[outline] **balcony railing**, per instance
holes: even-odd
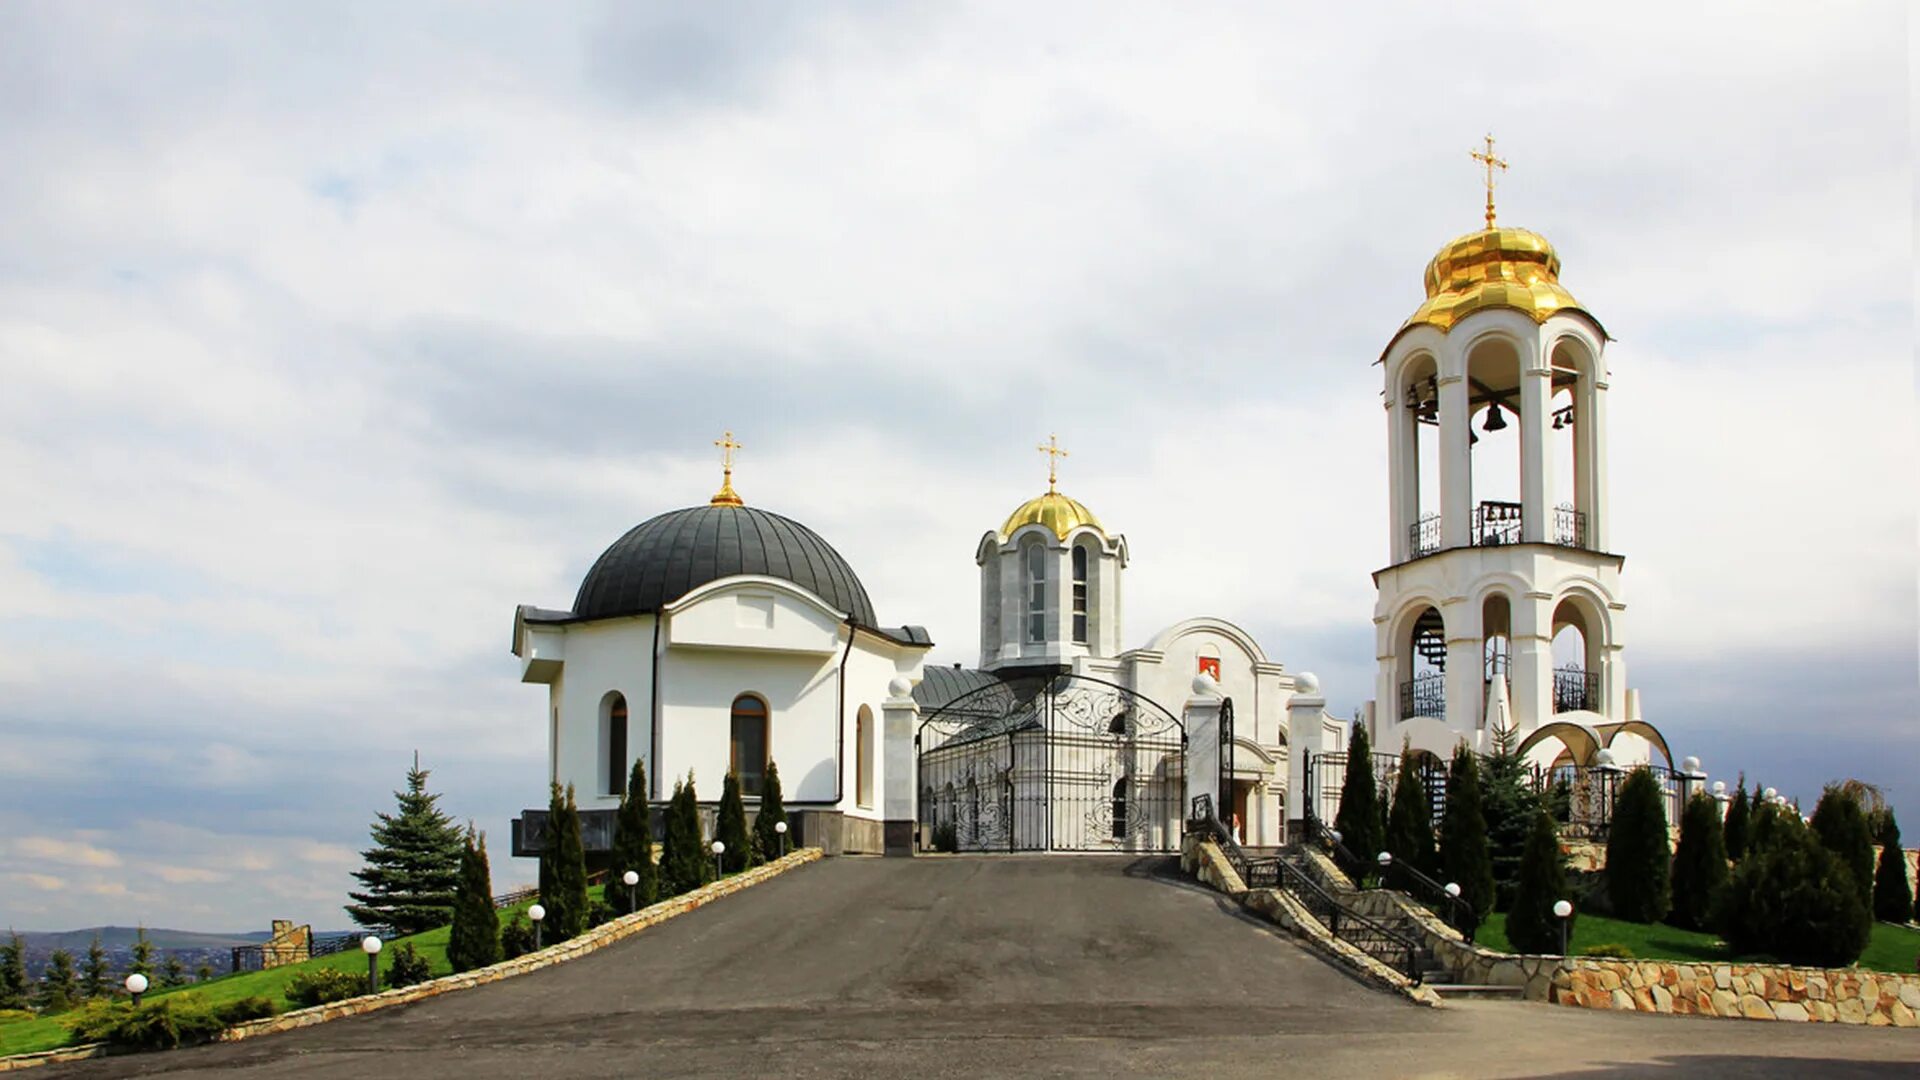
[[[1567,505],[1562,505],[1553,511],[1553,544],[1581,549],[1588,549],[1587,534],[1587,514]]]
[[[1441,520],[1438,514],[1425,514],[1409,528],[1409,559],[1416,559],[1439,550],[1442,537]]]
[[[1445,718],[1445,673],[1435,673],[1414,678],[1401,684],[1401,719],[1425,716],[1426,717]]]
[[[1600,674],[1576,667],[1554,669],[1554,710],[1555,714],[1576,711],[1598,711],[1600,699]]]
[[[1518,503],[1488,501],[1480,504],[1473,512],[1470,542],[1473,546],[1500,546],[1520,543],[1522,539],[1522,506]]]

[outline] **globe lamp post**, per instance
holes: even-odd
[[[543,905],[537,903],[530,906],[527,913],[533,925],[534,933],[534,947],[537,952],[541,947],[541,925],[547,913]]]
[[[629,893],[629,913],[637,909],[637,893],[636,889],[639,877],[636,871],[629,869],[622,876],[623,883],[627,886]]]
[[[368,959],[368,994],[378,992],[378,957],[383,948],[383,942],[378,936],[370,934],[361,940],[361,947]]]
[[[725,842],[715,839],[710,847],[715,859],[716,873],[716,882],[723,876],[721,858],[726,849]]]
[[[786,852],[785,847],[785,840],[788,829],[788,824],[783,820],[775,823],[774,830],[778,837],[778,845],[779,855],[783,858]]]
[[[127,976],[124,982],[124,986],[131,996],[132,1004],[137,1007],[140,1003],[142,996],[149,986],[149,980],[144,974],[136,972]]]
[[[1564,957],[1568,951],[1568,924],[1574,908],[1569,901],[1563,899],[1554,904],[1552,910],[1554,915],[1560,920],[1561,940],[1561,952]]]

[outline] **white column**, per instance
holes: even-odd
[[[1389,565],[1398,565],[1411,557],[1408,530],[1417,518],[1418,506],[1409,507],[1411,490],[1417,483],[1417,458],[1417,440],[1408,437],[1411,417],[1402,400],[1403,389],[1389,385],[1386,406],[1389,448],[1389,480],[1390,526]]]
[[[1582,441],[1588,450],[1587,487],[1589,544],[1593,550],[1610,551],[1609,536],[1610,505],[1608,500],[1606,394],[1607,384],[1596,378],[1590,397],[1591,403]]]
[[[1529,594],[1512,599],[1511,670],[1511,705],[1517,731],[1523,734],[1545,723],[1552,716],[1552,624],[1551,597],[1541,594]]]
[[[1484,678],[1483,648],[1479,631],[1481,619],[1478,607],[1463,599],[1443,604],[1442,611],[1446,649],[1446,722],[1455,732],[1468,735],[1477,729],[1481,713]],[[1381,752],[1399,753],[1401,746],[1375,747]]]
[[[882,799],[885,854],[889,856],[910,856],[914,853],[917,816],[916,766],[914,741],[919,724],[919,710],[911,695],[911,684],[905,676],[897,676],[889,683],[889,696],[882,706]]]
[[[1009,543],[998,556],[1001,569],[1001,634],[1002,642],[999,658],[1002,663],[1014,662],[1021,657],[1026,634],[1025,609],[1026,603],[1025,566],[1020,545]]]
[[[1442,375],[1439,379],[1442,531],[1442,545],[1446,548],[1466,547],[1469,543],[1472,499],[1471,482],[1469,385],[1463,374]]]
[[[1520,386],[1522,455],[1522,539],[1527,542],[1547,542],[1551,536],[1551,508],[1548,504],[1547,490],[1552,471],[1551,444],[1546,435],[1551,405],[1551,373],[1550,360],[1537,341],[1526,362]]]
[[[1308,791],[1305,774],[1309,755],[1318,755],[1323,751],[1322,737],[1325,715],[1325,700],[1319,691],[1317,680],[1311,680],[1312,691],[1304,691],[1298,687],[1303,678],[1296,675],[1296,691],[1287,704],[1288,754],[1286,792],[1286,810],[1288,835],[1297,835],[1312,793]]]

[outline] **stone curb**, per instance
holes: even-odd
[[[821,859],[824,853],[818,848],[803,848],[773,862],[661,902],[596,927],[575,938],[489,967],[436,978],[423,983],[323,1005],[308,1007],[232,1026],[214,1041],[231,1042],[304,1027],[412,1003],[447,993],[523,975],[588,955],[653,926],[802,865]],[[126,1052],[106,1044],[92,1044],[0,1058],[0,1072]]]

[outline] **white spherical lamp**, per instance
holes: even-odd
[[[775,822],[774,829],[777,834],[784,835],[788,830],[788,824],[784,821]]]
[[[142,994],[148,989],[149,981],[146,975],[136,972],[128,975],[124,981],[124,986],[129,993],[136,996]]]
[[[1712,792],[1715,797],[1721,797],[1725,795],[1727,787],[1725,781],[1715,781],[1712,786]]]
[[[1382,851],[1377,854],[1376,858],[1377,864],[1384,868],[1388,866],[1393,862],[1393,855],[1387,851]]]
[[[717,856],[723,854],[726,849],[726,845],[721,840],[714,840],[710,846],[711,852]]]
[[[1564,920],[1572,915],[1573,908],[1570,902],[1563,899],[1555,903],[1552,909],[1555,916]]]
[[[630,888],[636,886],[639,880],[639,876],[636,871],[630,869],[624,872],[622,876],[622,882]]]
[[[376,955],[382,951],[384,944],[378,936],[369,934],[361,940],[361,949],[370,956]]]
[[[1763,798],[1769,802],[1774,802],[1778,797],[1778,792],[1776,788],[1768,787],[1763,791]]]
[[[1696,756],[1689,756],[1684,758],[1681,764],[1681,771],[1688,774],[1698,774],[1701,770],[1701,760]]]
[[[1448,896],[1458,899],[1463,891],[1461,886],[1455,882],[1449,882],[1444,886],[1444,890]]]
[[[1608,748],[1602,748],[1597,753],[1595,757],[1595,763],[1598,767],[1605,768],[1612,768],[1615,764],[1615,754]]]
[[[543,905],[536,903],[529,907],[527,913],[529,919],[535,923],[543,921],[547,913]]]

